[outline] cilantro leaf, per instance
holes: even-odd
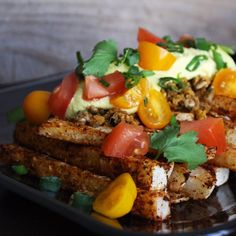
[[[83,74],[86,75],[93,75],[99,77],[103,77],[106,72],[111,62],[117,60],[117,44],[115,41],[111,40],[105,40],[100,42],[94,47],[93,54],[90,59],[85,62],[83,66]]]
[[[125,64],[129,66],[132,66],[138,63],[140,58],[140,56],[139,52],[135,49],[129,48],[125,48],[123,52],[123,54],[121,58],[117,61],[117,65],[124,63]]]
[[[187,132],[178,136],[180,128],[175,118],[172,118],[171,125],[168,126],[163,130],[159,132],[152,134],[151,139],[151,148],[158,150],[157,159],[162,153],[165,158],[167,158],[168,162],[182,162],[188,164],[189,169],[195,169],[198,165],[202,164],[207,161],[205,150],[204,146],[200,144],[196,143],[198,139],[197,137],[197,133],[193,131]]]

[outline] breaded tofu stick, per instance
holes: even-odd
[[[15,135],[15,141],[20,144],[36,151],[41,152],[62,161],[76,166],[82,169],[85,169],[97,174],[107,176],[111,178],[114,178],[124,172],[129,172],[132,176],[138,187],[148,190],[164,190],[167,186],[168,176],[172,170],[173,163],[171,164],[160,162],[146,158],[140,157],[122,158],[106,157],[104,156],[100,147],[92,146],[80,145],[63,141],[45,137],[37,134],[36,128],[31,126],[26,123],[21,123],[16,126]]]
[[[55,118],[52,118],[40,125],[38,129],[39,134],[48,137],[61,140],[79,144],[100,146],[102,143],[107,134],[111,132],[111,128],[107,127],[100,127],[96,128],[84,125],[79,125],[79,126],[72,122],[67,121]]]
[[[102,176],[95,175],[88,171],[84,171],[74,166],[72,166],[63,162],[52,159],[45,155],[39,154],[28,149],[19,146],[14,144],[6,144],[4,145],[0,145],[0,162],[4,163],[8,165],[17,164],[22,164],[26,166],[30,171],[34,175],[38,177],[47,176],[56,176],[60,178],[62,182],[62,187],[69,190],[85,192],[93,196],[95,196],[104,189],[106,188],[111,181],[109,178]],[[137,188],[138,192],[132,211],[133,214],[138,215],[147,219],[156,221],[160,221],[168,218],[170,214],[170,203],[168,195],[165,191],[148,191]]]

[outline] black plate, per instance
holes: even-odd
[[[37,179],[29,177],[20,178],[16,176],[7,168],[1,166],[0,171],[0,185],[20,195],[46,207],[97,233],[109,235],[144,235],[146,236],[155,234],[162,235],[170,234],[173,235],[227,235],[236,232],[236,175],[232,172],[228,183],[215,190],[211,196],[206,201],[191,201],[179,204],[172,207],[172,218],[169,222],[159,223],[154,223],[135,217],[129,215],[120,219],[119,222],[123,228],[122,230],[107,225],[96,220],[89,215],[71,207],[68,204],[70,193],[60,192],[55,198],[37,189]],[[28,92],[38,89],[50,90],[56,86],[62,78],[64,74],[60,74],[43,78],[39,80],[31,82],[9,86],[0,90],[0,143],[11,143],[14,125],[7,122],[6,113],[12,109],[20,105],[23,99]]]

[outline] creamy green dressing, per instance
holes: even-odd
[[[200,76],[205,78],[212,79],[217,71],[216,64],[213,58],[212,51],[205,51],[197,49],[191,48],[184,48],[184,53],[174,53],[176,60],[170,69],[166,71],[153,71],[155,74],[146,78],[149,82],[150,87],[160,91],[160,87],[158,86],[158,82],[161,77],[176,77],[178,76],[190,80],[196,77],[196,76]],[[98,108],[108,109],[114,107],[110,103],[109,97],[105,97],[100,99],[95,99],[91,101],[87,101],[83,99],[83,83],[80,83],[67,109],[66,114],[66,118],[71,118],[79,111],[86,110],[87,107],[94,106]],[[189,62],[197,55],[205,55],[209,58],[206,60],[201,62],[200,66],[194,71],[189,71],[185,69]],[[235,63],[231,57],[225,52],[221,49],[217,47],[217,50],[221,55],[228,68],[236,69]],[[121,72],[125,72],[128,71],[128,66],[122,64],[118,66],[113,63],[109,67],[106,73],[107,74],[113,73],[117,70]],[[129,113],[134,113],[137,111],[137,107],[130,109],[123,109]]]

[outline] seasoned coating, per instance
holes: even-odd
[[[16,145],[4,145],[0,145],[0,157],[2,162],[6,164],[22,164],[26,166],[30,170],[32,174],[39,177],[46,176],[59,176],[65,189],[76,190],[95,194],[97,194],[101,191],[109,184],[111,180],[107,177],[95,175],[88,171],[84,171],[74,166],[69,165],[63,162],[54,160],[45,155],[41,155]]]
[[[212,161],[211,159],[210,163],[215,165],[215,166],[228,168],[233,171],[236,171],[236,147],[228,146],[226,152],[222,153],[223,154],[217,155]]]
[[[129,172],[132,176],[138,187],[149,190],[162,190],[166,188],[168,175],[171,170],[171,164],[160,162],[146,158],[140,157],[120,158],[108,157],[104,156],[100,147],[80,145],[49,138],[37,134],[36,128],[31,126],[26,123],[21,123],[16,126],[15,135],[15,142],[39,152],[47,154],[55,158],[83,169],[85,169],[97,174],[107,176],[111,178],[114,178],[124,172]]]
[[[30,170],[32,174],[38,177],[47,176],[56,176],[60,178],[62,182],[62,187],[65,189],[84,192],[93,196],[95,196],[105,189],[111,181],[109,178],[102,176],[95,175],[88,171],[84,171],[74,166],[69,165],[65,163],[51,159],[48,156],[40,154],[14,144],[5,144],[0,146],[0,162],[8,165],[17,164],[23,164]],[[156,221],[161,221],[167,218],[170,214],[170,206],[168,194],[164,191],[149,191],[143,190],[138,188],[137,198],[136,199],[132,211],[133,214],[138,215],[145,218]]]
[[[102,127],[94,128],[89,126],[83,125],[77,125],[74,123],[67,121],[55,118],[52,118],[40,125],[38,129],[38,133],[41,135],[52,138],[61,140],[68,141],[79,144],[101,146],[102,142],[108,133],[111,132],[111,128],[107,127]]]

